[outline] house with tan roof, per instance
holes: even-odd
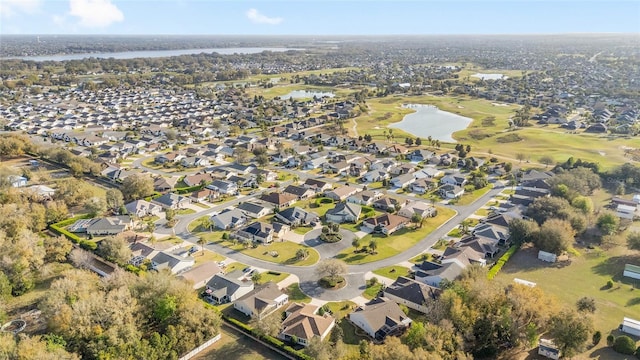
[[[222,271],[216,262],[210,261],[182,273],[179,277],[180,278],[188,282],[192,285],[194,289],[198,289],[204,287],[209,280],[214,276]]]
[[[265,202],[269,203],[280,208],[288,207],[295,203],[298,200],[295,194],[273,192],[269,194],[263,194],[260,199]]]
[[[363,190],[356,187],[345,185],[335,189],[325,192],[325,196],[332,199],[336,201],[345,201],[348,197],[353,195]]]
[[[234,303],[234,309],[235,309],[250,317],[256,317],[260,319],[267,316],[288,302],[288,295],[282,292],[274,282],[268,282],[253,289],[253,290],[237,299]]]
[[[361,225],[362,231],[375,232],[379,232],[384,234],[389,235],[398,230],[404,227],[409,221],[409,219],[402,216],[391,214],[383,214],[376,217],[369,218],[364,220]]]
[[[277,337],[285,341],[292,341],[296,339],[297,343],[306,347],[314,337],[318,337],[322,341],[328,336],[335,325],[335,318],[326,313],[323,315],[317,315],[318,306],[300,303],[292,303],[285,311],[285,319],[282,324],[281,331]]]
[[[356,310],[348,315],[350,322],[361,329],[371,337],[377,340],[383,340],[386,336],[398,333],[409,327],[412,321],[400,308],[395,302],[389,299],[381,298],[377,298],[362,306],[358,307]]]

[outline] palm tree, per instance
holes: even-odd
[[[355,252],[357,252],[359,247],[360,247],[360,239],[357,237],[356,236],[352,242],[352,246],[355,248]]]
[[[202,236],[198,238],[197,244],[201,246],[201,250],[202,252],[201,254],[203,257],[204,253],[204,246],[206,243],[206,239]]]
[[[375,253],[375,251],[377,248],[377,244],[375,240],[372,240],[369,244],[369,248],[371,253]]]

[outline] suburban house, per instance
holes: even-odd
[[[68,230],[72,232],[86,232],[88,235],[93,236],[116,235],[132,228],[133,222],[130,216],[126,215],[121,215],[119,216],[115,216],[85,220],[80,220],[72,225]],[[76,224],[81,222],[83,223],[76,230]]]
[[[353,195],[357,193],[362,190],[359,188],[345,185],[335,189],[325,192],[325,196],[332,199],[336,201],[345,201],[348,197]]]
[[[443,253],[440,264],[426,261],[419,265],[419,269],[415,274],[415,279],[435,287],[439,287],[441,282],[445,279],[451,281],[457,278],[464,270],[464,269],[472,264],[478,264],[482,266],[486,266],[485,254],[477,250],[474,247],[466,246],[458,248],[447,247]]]
[[[426,178],[420,178],[413,182],[410,186],[410,190],[415,193],[420,194],[424,194],[431,190],[435,188],[436,184],[435,183],[432,179]]]
[[[274,231],[273,227],[269,224],[261,222],[254,222],[239,229],[231,234],[231,237],[246,241],[257,242],[267,244],[273,241]]]
[[[295,195],[286,193],[273,192],[268,194],[263,194],[259,199],[263,201],[271,204],[279,208],[283,208],[288,207],[292,205],[297,201],[297,197]]]
[[[250,202],[245,202],[238,204],[237,209],[241,211],[245,216],[253,218],[260,218],[269,214],[272,212],[272,209],[263,205],[258,204]]]
[[[195,263],[195,259],[192,257],[185,257],[173,254],[169,252],[161,251],[154,255],[156,256],[151,257],[151,269],[158,271],[165,269],[169,270],[172,274],[176,274],[188,268],[192,267]]]
[[[449,174],[444,176],[440,179],[440,183],[443,185],[447,184],[450,185],[454,185],[460,187],[464,186],[467,182],[467,180],[464,176],[460,175],[453,174]]]
[[[212,216],[211,219],[213,223],[215,228],[223,230],[233,229],[246,223],[247,219],[241,211],[237,209],[227,209],[219,214]]]
[[[404,217],[392,214],[383,214],[376,217],[368,218],[363,221],[361,227],[362,231],[373,232],[379,232],[384,234],[389,235],[398,230],[404,227],[410,220]]]
[[[412,321],[409,317],[407,317],[397,304],[389,299],[381,298],[377,298],[362,306],[358,307],[356,310],[348,315],[350,322],[361,329],[371,337],[377,340],[383,340],[386,336],[398,333],[409,327]]]
[[[399,304],[403,304],[409,308],[425,314],[428,312],[428,305],[437,299],[441,292],[439,288],[433,287],[407,277],[399,276],[393,284],[387,286],[383,289],[384,297],[388,298]]]
[[[622,324],[620,326],[620,331],[637,337],[640,337],[640,321],[630,318],[624,317],[623,320]]]
[[[207,173],[202,173],[204,174],[197,174],[186,176],[184,177],[183,181],[186,185],[190,187],[204,184],[208,184],[214,181],[215,179],[212,175]]]
[[[373,205],[374,208],[386,211],[395,211],[396,204],[397,206],[399,201],[394,198],[388,197],[382,197],[374,202]]]
[[[421,201],[414,201],[406,200],[405,204],[402,207],[397,214],[406,218],[411,219],[415,213],[422,218],[431,217],[437,216],[437,212],[436,208],[432,205]]]
[[[435,154],[434,152],[424,149],[416,149],[411,152],[408,156],[411,161],[421,162],[423,161],[427,161],[432,158]]]
[[[160,192],[166,192],[172,190],[175,186],[176,185],[179,178],[177,177],[166,178],[164,177],[159,177],[155,179],[154,180],[154,190]]]
[[[323,192],[332,188],[331,183],[330,183],[312,178],[307,178],[302,186],[313,190],[314,192],[319,193]]]
[[[219,197],[219,193],[216,191],[209,189],[204,189],[198,190],[193,192],[190,197],[192,201],[198,202],[209,201],[207,202],[212,202]]]
[[[381,169],[375,169],[369,171],[362,176],[362,179],[367,182],[379,182],[389,178],[390,177],[389,173],[385,170]]]
[[[311,189],[307,188],[303,186],[292,185],[288,185],[284,190],[283,193],[287,194],[291,194],[295,196],[299,200],[305,199],[311,197],[315,195],[315,191]]]
[[[262,285],[257,286],[251,291],[238,298],[234,303],[233,308],[250,317],[255,317],[260,319],[270,314],[288,302],[288,295],[283,293],[276,284],[270,281]]]
[[[135,200],[125,205],[125,209],[129,215],[141,218],[149,216],[159,216],[163,209],[160,205],[157,205],[144,200]]]
[[[447,199],[452,199],[461,197],[464,193],[464,188],[461,187],[456,185],[447,184],[442,186],[441,186],[438,192],[441,197]]]
[[[221,304],[234,301],[248,293],[254,289],[254,284],[251,280],[246,278],[242,272],[238,270],[227,274],[218,273],[212,279],[207,282],[205,293],[205,299],[212,303]]]
[[[184,196],[172,193],[168,193],[156,198],[151,200],[152,203],[162,206],[165,209],[171,209],[175,210],[184,208],[188,204],[190,203],[190,199]]]
[[[297,303],[292,303],[285,311],[285,319],[282,324],[280,332],[277,337],[285,341],[291,341],[296,338],[298,343],[306,347],[314,337],[318,337],[322,341],[328,336],[335,325],[335,319],[327,313],[320,315],[317,314],[318,306],[309,304]]]
[[[316,213],[310,212],[298,207],[290,207],[275,214],[275,218],[279,221],[291,226],[302,226],[311,224],[319,222],[319,218]]]
[[[211,261],[190,269],[181,273],[179,277],[180,278],[192,284],[193,289],[198,289],[204,287],[208,281],[212,278],[217,274],[221,273],[222,271],[216,262]]]
[[[346,199],[346,202],[353,203],[366,206],[371,206],[375,200],[377,200],[383,196],[382,192],[375,190],[366,190],[361,192],[360,192],[350,196]]]
[[[351,222],[353,223],[357,222],[360,216],[361,212],[361,206],[353,203],[338,203],[334,208],[326,211],[325,216],[326,221],[340,224],[341,223]]]
[[[218,192],[221,194],[230,195],[236,195],[238,192],[238,186],[235,182],[225,180],[217,179],[210,184],[205,187]]]
[[[393,178],[390,181],[391,185],[396,188],[404,188],[408,186],[416,180],[413,174],[409,173],[407,174],[403,174]]]
[[[43,185],[33,185],[27,188],[27,190],[31,192],[31,194],[35,195],[38,199],[43,200],[48,200],[52,199],[55,193],[55,189],[53,189],[47,186]]]
[[[414,173],[413,174],[416,179],[422,179],[424,178],[429,179],[433,179],[439,176],[444,174],[445,173],[441,170],[435,167],[431,166],[427,166],[422,169],[419,170]]]
[[[180,160],[181,165],[185,167],[199,167],[210,166],[210,162],[208,158],[202,157],[193,156],[191,157],[186,157]]]
[[[623,273],[623,277],[627,277],[635,279],[640,280],[640,266],[629,264],[625,264],[624,270]]]

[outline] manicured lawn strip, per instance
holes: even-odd
[[[456,205],[468,205],[472,203],[485,194],[491,190],[491,186],[488,186],[483,188],[475,190],[471,192],[465,191],[464,195],[460,197],[458,201],[455,201]]]
[[[289,276],[291,274],[287,273],[279,273],[271,271],[266,271],[261,273],[260,272],[261,276],[260,283],[266,283],[270,281],[271,281],[277,284],[279,282],[283,280]]]
[[[195,259],[195,265],[199,265],[203,263],[214,261],[217,262],[221,261],[225,259],[225,257],[213,251],[206,249],[205,249],[204,253],[200,250],[199,250],[191,256]],[[200,246],[198,245],[198,249],[200,249]]]
[[[365,291],[363,292],[362,296],[367,299],[372,299],[376,297],[381,290],[383,285],[379,281],[379,283],[373,286],[371,286],[367,287]]]
[[[228,240],[219,240],[217,243],[252,257],[269,262],[280,264],[300,266],[307,266],[312,265],[318,262],[320,257],[317,251],[305,245],[300,244],[287,241],[276,241],[268,245],[257,244],[259,245],[255,248],[246,248],[240,243],[236,244]],[[306,249],[310,252],[306,259],[300,261],[295,256],[298,249]],[[270,255],[274,250],[278,253],[277,257]]]
[[[294,283],[294,284],[289,285],[286,290],[286,291],[289,296],[289,301],[296,302],[308,303],[311,302],[311,298],[305,294],[301,291],[298,283]]]
[[[329,302],[324,305],[329,308],[329,309],[337,321],[345,317],[357,307],[357,304],[351,301],[341,301],[339,302]]]
[[[312,227],[308,227],[304,226],[305,227],[300,226],[302,227],[297,227],[294,229],[293,230],[295,233],[300,235],[304,235],[313,229]]]
[[[406,267],[397,265],[380,268],[373,271],[373,273],[387,278],[394,279],[394,280],[401,276],[405,276],[406,277],[409,273],[410,269]]]
[[[331,209],[335,207],[335,203],[321,203],[317,206],[315,201],[319,199],[311,198],[313,199],[307,199],[296,202],[293,206],[299,207],[317,214],[318,216],[323,217],[327,211],[327,210]]]
[[[456,227],[447,234],[447,236],[459,238],[461,238],[463,234],[462,234],[461,230],[457,227]]]
[[[196,211],[192,209],[186,208],[184,209],[180,209],[176,211],[176,215],[187,215],[196,213]]]
[[[480,208],[473,214],[475,215],[484,217],[488,216],[491,211],[491,210],[484,208]]]
[[[365,246],[369,244],[371,240],[375,239],[377,245],[376,254],[372,255],[367,253],[354,253],[355,248],[351,247],[344,250],[335,257],[341,259],[350,264],[361,264],[381,260],[398,254],[407,250],[417,243],[442,224],[455,215],[455,211],[451,209],[438,207],[438,215],[433,218],[428,218],[423,225],[423,227],[413,230],[406,228],[399,230],[387,237],[379,235],[367,235],[361,241],[361,246]]]
[[[236,270],[242,270],[246,268],[248,266],[239,262],[232,262],[225,267],[224,272],[228,274]]]
[[[409,262],[416,264],[420,264],[425,261],[432,261],[433,257],[433,255],[429,253],[423,253],[409,260]]]

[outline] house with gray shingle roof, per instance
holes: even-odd
[[[403,304],[409,308],[425,314],[428,312],[428,305],[432,303],[437,299],[441,292],[439,288],[433,287],[421,282],[402,276],[397,278],[394,283],[384,288],[383,292],[385,297],[390,299],[399,304]]]
[[[215,275],[212,279],[207,282],[204,296],[206,300],[213,303],[220,304],[232,302],[253,290],[254,288],[254,283],[249,279],[247,279],[241,271],[235,271],[226,275],[221,273]]]
[[[349,319],[353,324],[361,329],[371,337],[377,340],[383,340],[386,336],[391,335],[404,329],[410,326],[412,320],[407,316],[404,313],[396,303],[389,299],[381,298],[377,298],[362,306],[358,307],[355,311],[349,314]]]
[[[234,303],[234,309],[235,309],[250,317],[255,317],[260,319],[269,315],[287,303],[289,299],[288,295],[282,292],[274,282],[268,282],[253,289],[253,290],[237,299]]]

